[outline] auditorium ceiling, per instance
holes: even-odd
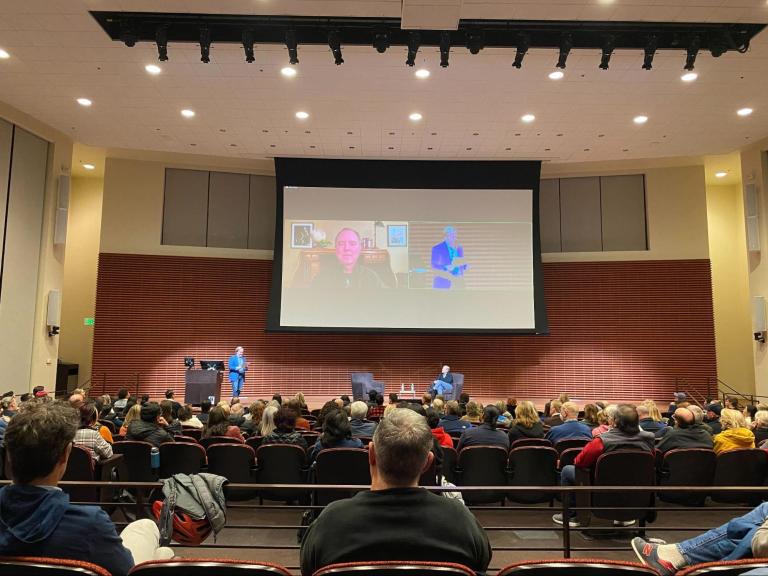
[[[557,59],[557,50],[531,49],[520,71],[511,67],[515,49],[486,49],[473,56],[463,47],[452,48],[449,68],[440,68],[438,48],[421,48],[414,68],[405,67],[406,49],[395,47],[380,55],[371,47],[342,45],[345,64],[336,67],[328,46],[300,46],[296,77],[286,78],[280,72],[288,63],[287,49],[278,45],[256,45],[255,62],[246,65],[240,45],[212,45],[210,65],[201,63],[199,46],[169,44],[169,61],[158,63],[154,44],[138,44],[132,48],[110,40],[88,10],[112,10],[255,14],[400,17],[401,1],[230,0],[4,0],[0,14],[0,45],[11,57],[0,60],[0,99],[92,147],[138,149],[233,157],[312,156],[441,159],[541,159],[556,163],[725,154],[768,135],[768,31],[757,34],[747,54],[729,52],[717,59],[702,51],[696,61],[697,81],[682,82],[685,52],[658,52],[651,71],[642,70],[643,51],[615,52],[608,70],[599,70],[600,50],[573,50],[562,80],[548,79]],[[460,5],[461,18],[490,19],[768,23],[768,4],[763,0],[463,0],[434,0],[434,4]],[[160,64],[161,74],[149,75],[144,66]],[[422,67],[430,72],[429,78],[417,78],[413,73]],[[78,97],[92,100],[90,108],[77,105]],[[737,116],[741,108],[753,108],[751,116]],[[645,125],[632,122],[640,114],[649,118]],[[182,109],[194,110],[194,118],[182,117]],[[528,113],[536,117],[530,124],[520,119]],[[308,113],[307,119],[295,118],[298,111]],[[421,114],[421,120],[408,119],[413,112]]]

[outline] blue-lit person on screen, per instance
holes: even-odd
[[[362,248],[360,235],[353,228],[342,228],[335,237],[335,250],[336,262],[323,262],[320,269],[312,282],[312,288],[335,290],[339,288],[356,289],[383,288],[384,284],[377,273],[369,268],[359,263]]]
[[[235,354],[229,357],[228,364],[229,374],[229,378],[232,388],[232,398],[239,397],[245,380],[245,374],[248,368],[248,363],[244,355],[244,350],[242,346],[238,346],[235,350]]]
[[[448,225],[444,230],[444,241],[434,246],[431,252],[431,263],[434,273],[433,288],[444,290],[463,287],[463,276],[469,265],[464,262],[464,247],[458,244],[456,228]]]
[[[438,377],[434,380],[432,385],[428,391],[432,396],[433,400],[438,395],[443,395],[450,394],[453,389],[453,376],[448,365],[444,365]]]

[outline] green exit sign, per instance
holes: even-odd
[[[84,325],[87,326],[93,326],[95,323],[95,319],[92,317],[85,317],[84,320]]]

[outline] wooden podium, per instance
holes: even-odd
[[[187,370],[185,373],[185,403],[196,405],[200,405],[202,401],[207,400],[211,396],[215,397],[214,405],[220,401],[223,372],[216,370]]]

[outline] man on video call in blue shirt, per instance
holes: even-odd
[[[458,244],[456,229],[452,226],[447,226],[444,230],[445,238],[443,242],[433,246],[431,254],[431,264],[435,275],[433,279],[433,288],[440,289],[463,288],[463,276],[469,265],[463,262],[464,254],[463,246]]]

